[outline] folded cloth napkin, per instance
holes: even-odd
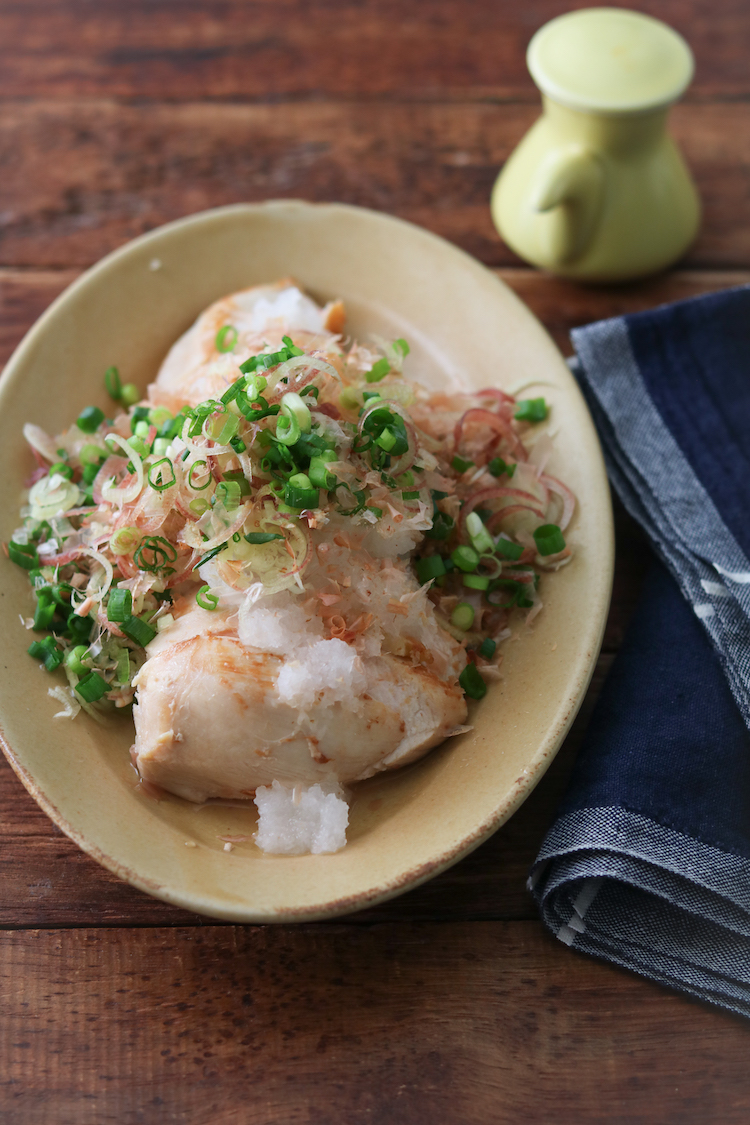
[[[567,794],[533,868],[529,883],[545,922],[563,942],[750,1017],[750,286],[592,325],[572,333],[578,357],[572,363],[599,429],[612,482],[630,513],[642,524],[667,569],[655,562],[633,623],[596,709]]]

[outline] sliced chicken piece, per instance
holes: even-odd
[[[344,325],[344,313],[342,301],[331,302],[322,309],[288,278],[274,284],[252,287],[219,300],[203,312],[192,326],[173,346],[162,364],[155,383],[149,387],[149,401],[176,411],[186,404],[191,405],[220,396],[229,384],[237,378],[237,367],[249,357],[269,347],[275,349],[282,346],[282,336],[291,333],[298,345],[308,350],[331,348],[338,354],[335,342]],[[237,332],[237,342],[231,353],[220,353],[216,345],[217,335],[224,326],[232,326]]]
[[[362,660],[359,676],[364,675],[364,690],[345,701],[327,702],[325,691],[319,691],[314,702],[302,710],[281,700],[277,683],[285,659],[246,648],[225,624],[214,623],[214,632],[189,636],[191,624],[183,620],[180,632],[169,645],[161,641],[138,675],[138,702],[134,710],[136,730],[136,763],[143,779],[194,802],[211,797],[235,798],[250,797],[257,787],[279,781],[288,785],[306,785],[333,778],[347,784],[418,759],[465,721],[467,711],[463,693],[425,670],[392,655]]]

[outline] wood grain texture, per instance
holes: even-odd
[[[355,96],[408,99],[477,98],[537,100],[525,66],[525,50],[534,31],[554,16],[586,4],[578,0],[529,0],[521,5],[505,0],[416,0],[406,6],[398,0],[200,0],[65,0],[6,0],[0,7],[0,97],[83,96],[193,100],[196,90],[206,99],[345,98]],[[642,0],[637,8],[670,23],[690,40],[698,62],[692,97],[732,98],[748,94],[746,46],[750,32],[750,12],[743,0]]]
[[[28,932],[0,936],[0,973],[5,1001],[0,1111],[4,1125],[151,1125],[156,1122],[285,1125],[500,1125],[573,1118],[579,1124],[637,1125],[655,1121],[654,1106],[659,1105],[658,1125],[745,1125],[750,1109],[746,1071],[750,1032],[747,1025],[599,963],[569,953],[561,981],[558,944],[534,922],[327,927]]]
[[[113,101],[60,100],[6,103],[0,116],[0,266],[85,267],[128,239],[167,221],[216,205],[281,197],[323,201],[343,201],[393,213],[445,236],[489,265],[520,265],[493,229],[488,204],[492,184],[503,162],[538,115],[536,106],[444,103],[307,102],[273,105],[161,104],[124,106]],[[679,106],[673,112],[674,131],[693,169],[704,203],[703,228],[686,261],[691,266],[741,270],[750,260],[750,103]]]

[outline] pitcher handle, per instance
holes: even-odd
[[[550,215],[544,231],[548,261],[551,267],[565,265],[581,257],[590,244],[598,225],[604,200],[605,172],[603,162],[596,152],[581,145],[570,145],[551,152],[540,167],[531,188],[530,205],[534,212]]]

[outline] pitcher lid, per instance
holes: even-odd
[[[536,85],[551,99],[573,109],[613,114],[639,112],[668,105],[682,94],[692,78],[694,67],[692,52],[683,37],[661,21],[637,12],[615,8],[590,8],[567,13],[548,22],[532,37],[527,54],[527,65]]]

